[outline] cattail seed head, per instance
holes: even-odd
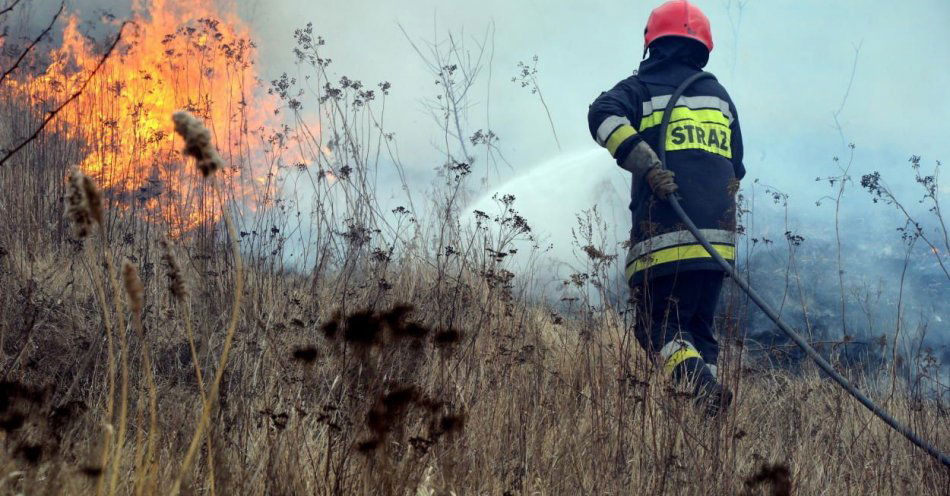
[[[89,212],[91,217],[98,225],[102,226],[104,221],[104,212],[101,192],[93,179],[86,175],[82,175],[82,184],[86,197],[89,208]]]
[[[68,188],[67,197],[66,216],[71,222],[73,230],[74,236],[79,239],[83,239],[89,235],[92,224],[92,216],[85,186],[85,175],[77,168],[73,168],[70,172],[68,179]]]
[[[181,302],[188,296],[187,287],[185,283],[184,276],[181,266],[173,251],[173,246],[166,236],[160,240],[160,245],[162,252],[161,257],[167,268],[167,276],[169,280],[169,291],[175,300]]]
[[[123,279],[126,292],[128,297],[130,308],[133,314],[140,315],[144,306],[144,287],[134,264],[127,260],[123,264]]]
[[[204,177],[210,176],[223,166],[223,162],[218,152],[211,143],[211,132],[204,126],[203,122],[187,111],[178,111],[173,114],[172,119],[175,126],[175,131],[185,140],[185,147],[183,151],[185,155],[195,158],[197,167]]]

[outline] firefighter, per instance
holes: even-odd
[[[745,174],[741,136],[736,109],[727,92],[715,78],[702,78],[690,86],[676,102],[665,137],[658,134],[666,105],[677,86],[704,67],[714,46],[708,18],[687,0],[671,0],[651,11],[644,35],[644,58],[635,73],[599,96],[590,107],[588,118],[591,135],[632,177],[630,209],[632,213],[631,245],[626,262],[626,274],[637,309],[638,323],[634,330],[639,343],[678,383],[687,384],[708,415],[715,416],[728,407],[733,395],[718,382],[716,374],[719,347],[713,332],[715,313],[725,273],[685,228],[665,199],[677,193],[685,210],[725,260],[735,263],[736,212],[735,193],[739,181]],[[662,138],[666,151],[666,169],[662,168],[655,151]]]

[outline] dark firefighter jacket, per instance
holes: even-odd
[[[724,258],[734,263],[736,228],[734,182],[745,175],[741,135],[736,109],[725,89],[713,78],[698,79],[677,101],[665,139],[667,167],[674,172],[683,208]],[[590,107],[588,118],[591,135],[622,164],[634,146],[644,139],[654,150],[658,149],[660,123],[669,98],[681,82],[702,69],[709,55],[688,40],[671,38],[658,40],[651,46],[650,57],[642,62],[638,71],[598,97]],[[645,280],[682,271],[722,270],[685,228],[667,203],[654,197],[644,178],[633,177],[630,208],[632,213],[631,248],[626,259],[626,277],[632,286]]]

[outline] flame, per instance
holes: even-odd
[[[130,209],[152,221],[165,222],[173,234],[181,234],[219,218],[221,200],[210,188],[206,190],[193,167],[186,163],[180,152],[181,143],[173,136],[170,116],[174,111],[185,108],[205,120],[227,166],[221,173],[231,195],[245,207],[255,208],[261,198],[273,198],[261,189],[274,188],[276,184],[261,158],[270,153],[264,131],[273,127],[274,98],[261,91],[255,62],[257,55],[249,26],[238,17],[233,1],[136,0],[130,25],[126,27],[122,43],[80,96],[56,118],[55,131],[79,144],[81,169],[97,180],[119,207]],[[78,13],[67,16],[61,45],[45,54],[48,62],[43,72],[8,84],[36,108],[49,108],[50,101],[62,101],[78,89],[101,59],[101,49],[81,33]]]

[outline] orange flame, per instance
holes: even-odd
[[[181,234],[220,217],[220,199],[209,188],[206,192],[193,167],[187,166],[180,153],[181,143],[172,135],[171,113],[184,108],[204,119],[227,166],[220,174],[237,200],[251,209],[263,198],[273,197],[261,188],[275,188],[272,175],[260,165],[271,151],[263,134],[271,126],[275,100],[260,89],[250,28],[238,16],[232,0],[216,1],[152,0],[146,5],[137,0],[121,46],[75,102],[57,118],[56,130],[81,145],[80,169],[96,179],[121,208],[130,209],[152,221],[166,222],[173,233]],[[80,19],[74,14],[68,16],[61,46],[48,54],[49,64],[41,74],[11,84],[34,105],[63,99],[75,92],[99,61],[102,53],[79,31]]]

